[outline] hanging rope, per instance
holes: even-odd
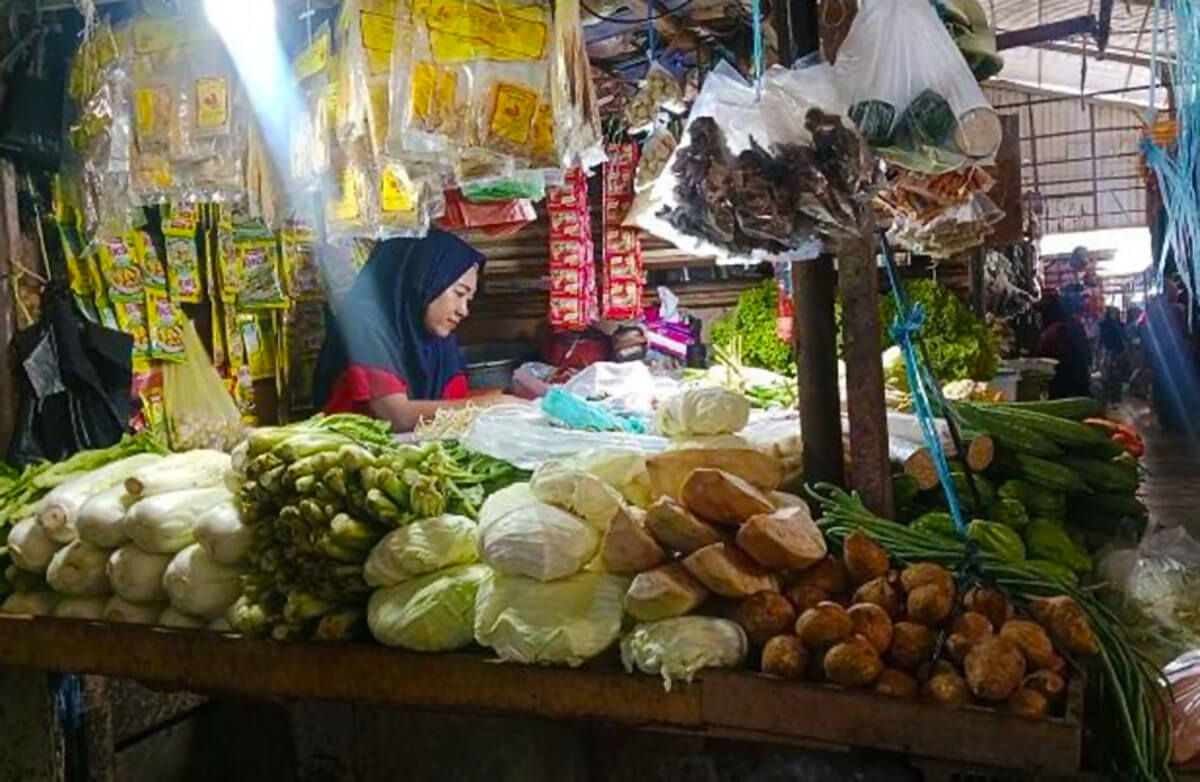
[[[764,70],[764,54],[762,13],[761,0],[752,0],[752,10],[753,63],[752,63],[754,80],[758,96],[761,97],[762,89],[762,78]]]
[[[647,9],[646,19],[647,29],[647,63],[651,65],[654,63],[656,44],[656,30],[654,22],[654,5],[651,1],[646,3]]]

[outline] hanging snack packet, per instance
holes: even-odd
[[[608,160],[602,168],[603,184],[602,204],[603,226],[603,246],[601,292],[601,317],[607,320],[631,320],[641,316],[645,278],[643,257],[639,230],[621,225],[634,198],[633,186],[639,148],[633,143],[609,144],[606,151]]]
[[[141,299],[127,299],[113,302],[117,325],[120,330],[130,335],[133,339],[133,346],[131,354],[135,365],[144,364],[150,360],[150,345],[147,313],[144,295]]]
[[[128,243],[123,237],[98,240],[97,249],[99,268],[106,285],[108,299],[113,302],[132,301],[141,299],[144,293],[142,269]]]
[[[209,358],[192,322],[188,321],[183,328],[184,360],[180,363],[167,365],[164,369],[164,406],[170,443],[173,450],[210,449],[229,450],[242,438],[244,429],[238,409]]]
[[[151,358],[163,361],[174,362],[182,361],[184,357],[183,331],[186,319],[181,309],[165,294],[148,292],[146,298],[149,351]]]
[[[289,220],[280,235],[281,254],[288,296],[295,300],[316,299],[320,300],[323,296],[322,278],[313,243],[313,230],[311,225],[301,220]]]
[[[305,111],[289,127],[290,134],[289,149],[292,178],[298,187],[306,191],[318,188],[322,177],[328,173],[330,163],[329,150],[332,107],[331,102],[332,88],[330,77],[332,40],[329,23],[321,24],[310,43],[293,62],[293,72],[299,84],[299,100]]]
[[[128,243],[134,253],[142,272],[143,282],[145,290],[150,293],[165,294],[168,289],[168,281],[163,262],[158,253],[153,237],[145,227],[131,231],[128,235]]]
[[[325,207],[327,240],[334,241],[373,235],[378,221],[376,204],[378,189],[370,158],[367,142],[361,138],[344,145],[340,145],[334,149],[332,159],[332,178],[334,182],[334,189]]]
[[[275,375],[275,359],[273,347],[273,333],[269,326],[269,321],[252,313],[240,313],[236,316],[246,354],[247,362],[252,380],[262,380],[273,379]]]
[[[418,237],[423,236],[428,232],[430,221],[428,210],[427,188],[423,182],[410,176],[409,167],[401,160],[391,157],[381,157],[378,164],[380,175],[380,211],[379,234],[384,238],[397,236]]]
[[[275,238],[258,226],[243,226],[235,231],[234,245],[237,258],[236,262],[241,274],[241,281],[237,298],[239,308],[250,309],[286,306],[287,301],[281,281],[278,266],[278,251]]]
[[[176,204],[163,222],[163,231],[166,248],[168,284],[172,299],[177,303],[200,303],[203,299],[203,286],[200,260],[196,244],[196,231],[199,220],[198,206],[194,204]]]
[[[563,186],[550,189],[547,196],[547,209],[549,224],[549,262],[550,284],[549,321],[552,328],[565,330],[582,331],[598,319],[594,257],[586,175],[581,169],[576,168],[567,173]]]
[[[222,303],[229,304],[235,303],[239,291],[242,273],[238,263],[238,256],[234,239],[234,227],[227,210],[221,210],[217,223],[217,237],[215,251],[215,263],[217,274],[219,297]]]

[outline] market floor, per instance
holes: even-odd
[[[1170,528],[1183,525],[1192,537],[1200,540],[1200,442],[1190,440],[1184,436],[1167,433],[1160,429],[1151,411],[1144,403],[1134,400],[1121,403],[1118,416],[1135,425],[1145,440],[1147,450],[1141,462],[1145,472],[1140,491],[1143,500],[1149,509],[1152,526],[1156,528]]]

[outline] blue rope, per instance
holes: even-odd
[[[647,2],[647,13],[646,17],[647,29],[647,63],[653,65],[656,46],[656,31],[654,23],[654,10],[655,6],[653,2]]]
[[[923,306],[910,302],[906,296],[886,239],[881,237],[889,279],[896,304],[897,313],[890,330],[893,339],[901,350],[914,408],[926,444],[929,449],[957,531],[965,538],[967,526],[944,448],[934,422],[936,416],[935,409],[949,417],[949,410],[940,389],[918,350],[917,340],[925,323],[926,314]]]
[[[761,97],[762,89],[762,80],[764,69],[764,52],[761,5],[761,0],[752,0],[753,63],[753,71],[755,84],[758,96]]]

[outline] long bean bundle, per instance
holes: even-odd
[[[1120,756],[1112,759],[1122,779],[1165,780],[1174,778],[1170,770],[1171,730],[1163,721],[1169,719],[1162,678],[1156,666],[1132,647],[1123,626],[1115,615],[1094,596],[1052,570],[1031,562],[1010,562],[981,551],[976,554],[980,576],[1019,600],[1065,595],[1075,600],[1084,610],[1100,644],[1098,664],[1102,702],[1101,710],[1119,729]],[[949,537],[928,535],[879,517],[869,511],[856,494],[850,494],[831,484],[820,484],[808,491],[826,511],[819,525],[828,539],[838,545],[853,532],[863,533],[885,548],[893,558],[906,562],[933,562],[954,569],[963,564],[968,556],[965,543]]]

